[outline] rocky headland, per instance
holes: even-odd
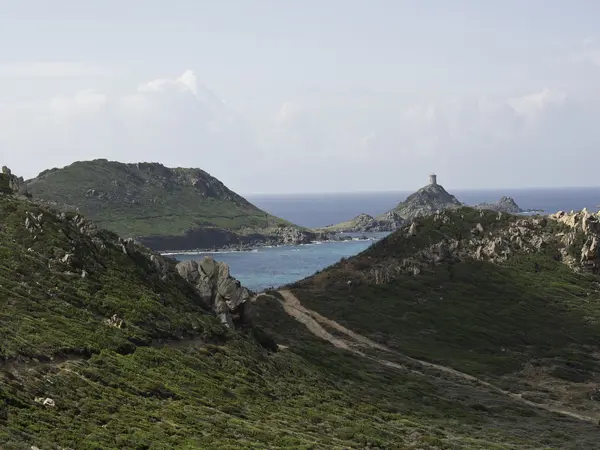
[[[338,224],[328,226],[322,229],[326,231],[343,232],[381,231],[390,232],[397,230],[405,223],[417,217],[425,216],[439,211],[461,207],[463,204],[456,199],[456,197],[448,193],[442,186],[437,183],[437,179],[434,175],[430,177],[430,183],[407,197],[404,201],[400,202],[395,208],[377,217],[373,217],[367,214],[361,214],[352,220]]]
[[[25,186],[39,203],[66,211],[78,211],[103,227],[126,237],[133,238],[156,251],[181,250],[207,250],[231,248],[244,248],[268,245],[299,244],[321,240],[340,239],[334,235],[301,227],[267,213],[229,189],[220,181],[200,169],[168,168],[158,163],[127,164],[101,159],[77,162],[63,168],[44,171],[35,178],[27,181]]]
[[[481,203],[475,206],[475,208],[489,210],[499,212],[503,212],[512,214],[529,213],[541,213],[545,211],[534,209],[523,209],[517,205],[515,201],[512,197],[502,196],[497,202],[493,203]]]

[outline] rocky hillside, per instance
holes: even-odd
[[[48,205],[67,210],[77,210],[103,227],[126,237],[133,237],[156,250],[205,249],[250,245],[261,243],[277,243],[314,240],[319,238],[309,231],[266,213],[226,187],[223,183],[200,169],[168,168],[158,163],[126,164],[104,160],[95,160],[74,163],[61,169],[47,170],[34,179],[27,181],[27,187],[33,196]]]
[[[30,197],[27,187],[22,177],[18,177],[12,174],[10,169],[5,166],[3,166],[1,170],[0,177],[0,193],[25,197]]]
[[[482,261],[497,263],[507,262],[513,256],[526,255],[549,252],[554,260],[563,262],[576,272],[586,271],[595,274],[599,273],[600,255],[598,248],[600,241],[600,213],[592,214],[585,210],[575,213],[560,212],[546,217],[520,217],[499,212],[477,211],[467,206],[454,211],[442,211],[431,216],[416,219],[385,240],[374,245],[355,259],[364,261],[369,260],[369,270],[356,272],[361,282],[388,282],[405,274],[418,275],[424,270],[449,262],[453,264],[461,262]]]
[[[430,184],[421,188],[401,202],[391,211],[397,214],[405,220],[410,220],[414,218],[431,214],[449,208],[451,209],[461,207],[462,203],[457,200],[456,197],[450,194],[441,185],[437,184]]]
[[[424,368],[434,366],[452,376],[466,377],[536,409],[595,423],[600,419],[600,255],[600,213],[559,213],[546,217],[526,217],[462,207],[413,220],[390,236],[361,253],[289,287],[300,303],[322,317],[335,318],[336,322],[369,340],[387,355],[395,355]],[[568,437],[562,444],[544,443],[549,448],[598,448],[597,443],[590,443],[588,435]],[[538,432],[552,421],[539,415],[530,426]],[[480,407],[491,413],[487,404]]]
[[[362,214],[349,221],[325,227],[323,231],[342,232],[365,232],[372,231],[389,232],[394,231],[401,227],[405,222],[415,218],[428,215],[449,208],[457,208],[463,205],[454,196],[450,194],[440,185],[435,182],[433,182],[415,192],[407,197],[404,201],[399,203],[395,208],[375,218],[366,214]]]
[[[5,193],[0,195],[0,437],[2,449],[249,448],[378,449],[399,448],[446,449],[531,449],[540,447],[568,449],[595,448],[598,426],[589,419],[596,411],[596,348],[598,340],[595,275],[577,275],[559,260],[539,259],[539,272],[527,258],[513,266],[470,261],[454,264],[453,282],[439,265],[396,281],[372,278],[370,264],[386,258],[399,261],[411,252],[436,244],[426,221],[402,230],[356,259],[348,260],[293,288],[303,304],[287,290],[254,296],[230,276],[228,267],[211,259],[177,264],[97,226],[77,213],[55,211]],[[580,230],[593,228],[594,218],[563,215],[541,227],[576,248],[586,243]],[[460,228],[469,231],[479,223],[486,233],[519,226],[512,218],[489,216],[465,217]],[[440,233],[453,233],[456,216],[437,220]],[[572,415],[554,411],[558,406],[580,410]],[[443,360],[445,367],[426,362]]]
[[[367,214],[361,214],[349,221],[325,227],[322,231],[341,232],[384,232],[393,231],[399,228],[403,224],[404,220],[397,214],[393,212],[389,212],[384,215],[377,218],[377,219]]]
[[[519,207],[513,198],[509,197],[503,196],[495,203],[481,203],[475,206],[479,209],[484,209],[499,212],[503,212],[513,214],[521,213],[526,211]]]

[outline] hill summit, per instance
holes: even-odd
[[[445,190],[442,186],[438,184],[436,175],[431,174],[429,180],[429,184],[410,195],[391,210],[379,216],[375,217],[363,213],[348,221],[342,223],[326,226],[323,230],[335,232],[385,232],[394,231],[401,227],[405,222],[415,218],[431,214],[450,208],[457,208],[464,205]]]
[[[437,183],[437,177],[434,175],[430,175],[430,183],[407,197],[404,201],[399,203],[395,208],[390,211],[397,214],[406,220],[410,220],[422,216],[434,213],[445,209],[463,206],[461,202],[457,200],[455,196],[447,192],[444,187]]]

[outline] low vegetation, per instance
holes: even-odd
[[[363,358],[317,338],[282,309],[277,291],[257,298],[253,328],[243,333],[222,327],[183,278],[156,269],[147,253],[130,252],[114,233],[101,230],[90,233],[79,215],[60,213],[6,196],[0,196],[0,442],[5,449],[97,449],[226,448],[361,449],[461,449],[596,448],[598,424],[553,413],[518,401],[487,388],[436,371],[413,367],[397,355],[372,352]],[[327,280],[343,277],[346,261],[326,271],[317,285],[312,277],[293,287],[303,303],[393,348],[419,358],[438,361],[478,375],[524,391],[525,381],[537,382],[521,373],[529,366],[553,369],[543,375],[560,386],[586,386],[596,380],[594,354],[598,340],[595,278],[574,274],[561,264],[543,256],[523,256],[504,265],[459,263],[451,281],[443,268],[385,285],[326,286]],[[559,396],[557,402],[594,413],[593,400],[567,402],[551,385],[547,393],[531,388],[528,395]],[[386,245],[383,241],[364,254],[374,258]],[[383,358],[404,365],[400,368],[380,363]],[[531,269],[536,262],[542,270]]]

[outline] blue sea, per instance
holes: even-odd
[[[324,268],[339,261],[343,257],[347,257],[360,253],[386,234],[383,233],[368,234],[370,241],[356,240],[341,242],[327,242],[297,246],[283,246],[239,252],[219,252],[211,254],[215,259],[225,262],[230,266],[232,275],[252,290],[259,291],[271,286],[280,286],[307,277]],[[346,221],[361,213],[366,213],[374,216],[386,212],[408,196],[412,192],[382,192],[380,193],[354,193],[332,194],[247,196],[248,200],[269,213],[307,227],[318,227]],[[466,191],[455,190],[451,191],[459,200],[471,206],[483,202],[494,202],[504,195],[512,197],[522,209],[538,209],[551,213],[561,210],[569,211],[586,208],[592,211],[600,209],[600,188],[517,189]],[[181,253],[173,256],[181,260],[203,258],[207,253]]]

